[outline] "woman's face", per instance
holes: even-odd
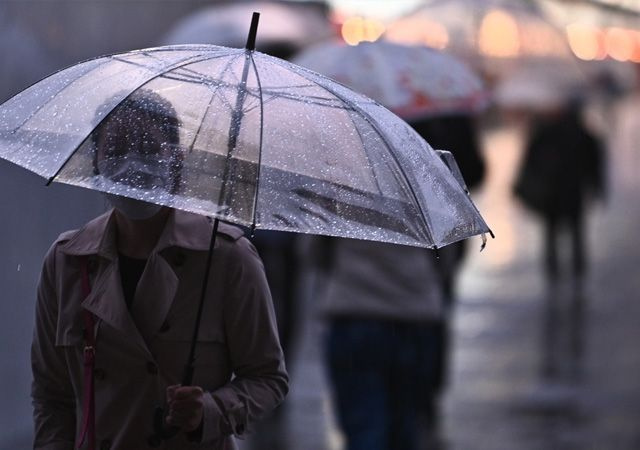
[[[108,202],[126,217],[132,220],[145,220],[160,212],[161,206],[129,197],[144,198],[161,196],[172,192],[174,183],[171,169],[172,159],[172,148],[165,140],[165,135],[158,126],[151,126],[135,128],[125,131],[119,126],[107,127],[97,139],[96,168],[103,184],[108,187],[106,195]]]
[[[172,155],[171,145],[167,144],[161,130],[152,125],[142,129],[137,129],[124,133],[113,132],[108,129],[100,136],[97,142],[97,157],[96,164],[98,172],[103,176],[113,182],[126,185],[132,188],[150,191],[159,189],[169,191],[172,186],[172,175],[171,171]]]

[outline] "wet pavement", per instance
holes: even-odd
[[[610,449],[640,449],[640,353],[636,347],[640,339],[640,275],[640,241],[636,235],[640,218],[640,149],[635,143],[640,141],[640,98],[627,100],[604,117],[612,118],[616,112],[620,120],[605,125],[611,133],[609,153],[609,194],[605,203],[597,204],[587,222],[590,272],[580,289],[566,276],[554,286],[545,286],[540,260],[541,230],[535,218],[511,198],[510,188],[520,155],[521,135],[519,128],[498,128],[484,132],[485,153],[489,167],[487,183],[473,198],[497,236],[482,253],[470,249],[458,285],[459,298],[452,317],[453,347],[450,382],[441,404],[440,448],[465,450]],[[266,422],[242,448],[341,450],[342,440],[331,411],[331,400],[321,361],[320,346],[322,324],[315,316],[312,294],[315,289],[313,274],[309,274],[302,297],[306,303],[304,328],[296,355],[290,363],[292,390],[278,419]]]

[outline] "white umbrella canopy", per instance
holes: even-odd
[[[406,120],[410,120],[446,114],[462,113],[470,114],[479,112],[487,106],[488,96],[481,80],[465,63],[455,57],[425,46],[398,44],[379,40],[375,42],[363,42],[356,46],[344,45],[335,41],[317,45],[301,52],[292,59],[295,63],[319,72],[348,86],[374,99]]]
[[[186,44],[211,44],[232,47],[243,47],[246,40],[246,21],[253,11],[259,11],[262,17],[260,35],[256,45],[258,50],[264,51],[274,47],[290,47],[292,51],[299,49],[328,38],[333,35],[333,30],[325,12],[314,6],[306,5],[302,2],[251,1],[216,4],[204,8],[179,21],[162,39],[161,44],[165,45]]]
[[[65,69],[39,82],[0,106],[0,156],[48,179],[180,209],[255,228],[366,239],[434,248],[490,231],[466,193],[430,146],[404,121],[374,101],[316,73],[257,51],[205,45],[159,47],[97,58]],[[152,96],[163,98],[175,110],[181,183],[176,187],[139,185],[133,179],[123,184],[106,182],[101,174],[96,173],[94,133],[116,108],[137,97],[153,108]],[[138,162],[138,154],[124,155]]]

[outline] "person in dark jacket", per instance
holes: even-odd
[[[579,102],[575,101],[560,109],[538,117],[533,124],[525,150],[525,155],[515,185],[515,194],[523,203],[542,218],[545,230],[544,249],[544,268],[548,281],[553,284],[560,275],[558,251],[560,244],[561,229],[566,227],[571,244],[572,252],[571,273],[578,288],[586,270],[586,255],[584,235],[584,214],[591,200],[604,194],[604,161],[602,145],[599,139],[586,128],[581,119],[581,110]]]

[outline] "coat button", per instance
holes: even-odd
[[[146,363],[146,365],[148,373],[154,375],[158,373],[158,369],[156,364],[150,361]]]
[[[104,380],[106,374],[104,369],[99,368],[95,368],[97,369],[94,369],[94,378],[97,380]]]
[[[171,327],[169,323],[165,321],[161,326],[159,330],[159,332],[164,333],[170,330]]]
[[[109,450],[111,447],[111,442],[108,440],[103,440],[100,445],[100,450]]]

